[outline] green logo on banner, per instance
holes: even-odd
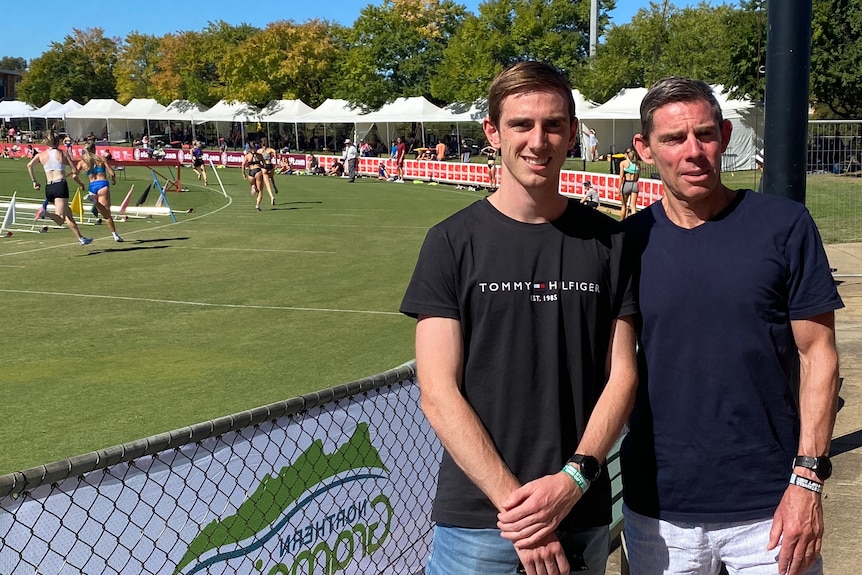
[[[254,492],[240,505],[235,514],[207,524],[194,539],[174,571],[174,575],[181,573],[187,567],[195,563],[185,574],[190,575],[221,561],[244,556],[258,549],[282,530],[294,514],[330,489],[351,481],[386,478],[384,474],[373,470],[388,472],[371,440],[367,423],[360,423],[350,439],[329,456],[323,452],[323,441],[317,440],[290,465],[283,468],[274,477],[267,474]],[[381,494],[371,504],[383,504],[391,515],[391,507],[387,499]],[[223,550],[213,556],[201,561],[202,556],[211,550]],[[338,481],[327,481],[338,476]]]

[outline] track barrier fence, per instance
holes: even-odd
[[[0,572],[4,575],[210,574],[291,575],[370,573],[420,573],[431,537],[430,506],[436,487],[436,470],[443,450],[419,408],[419,393],[412,362],[369,378],[152,437],[0,477]]]

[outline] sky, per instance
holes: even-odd
[[[351,26],[362,9],[370,3],[380,5],[383,0],[328,0],[321,2],[302,0],[290,0],[286,2],[254,3],[250,9],[245,2],[233,0],[206,0],[201,2],[185,0],[41,0],[34,5],[26,0],[3,0],[3,31],[0,35],[0,56],[22,57],[28,60],[38,57],[50,48],[51,41],[60,42],[75,29],[102,27],[106,36],[123,38],[130,32],[134,31],[160,36],[182,30],[200,31],[206,27],[208,22],[222,20],[234,25],[245,23],[261,28],[273,21],[289,19],[299,23],[315,18],[324,19]],[[612,21],[618,25],[628,23],[638,9],[648,7],[650,0],[617,0],[617,8],[611,12]],[[474,14],[478,14],[479,0],[456,0]],[[697,5],[698,1],[672,0],[676,6]]]

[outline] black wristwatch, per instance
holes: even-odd
[[[581,473],[588,481],[593,482],[601,475],[601,465],[595,457],[587,455],[575,454],[568,461],[568,463],[577,464]]]
[[[822,481],[829,479],[832,473],[832,464],[828,456],[812,457],[797,455],[793,461],[793,467],[800,467],[812,470],[818,478]]]

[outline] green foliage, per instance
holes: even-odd
[[[705,2],[695,7],[678,8],[668,1],[659,3],[650,1],[649,7],[639,10],[630,23],[611,27],[607,33],[605,42],[598,46],[596,57],[575,84],[587,98],[603,102],[625,87],[647,87],[659,79],[671,75],[685,75],[702,79],[710,83],[725,83],[730,73],[728,54],[739,36],[730,24],[735,10],[725,5],[714,7]]]
[[[300,99],[307,104],[315,106],[323,101],[324,87],[334,65],[338,52],[332,27],[328,22],[315,20],[300,25],[287,21],[272,23],[265,29],[250,36],[233,49],[227,50],[216,68],[221,82],[215,92],[222,98],[238,100],[260,106],[277,99]]]
[[[274,99],[298,98],[314,107],[329,97],[345,99],[365,109],[374,109],[398,97],[422,95],[439,104],[470,104],[486,96],[489,83],[502,68],[524,59],[546,60],[565,72],[585,97],[602,103],[625,87],[647,87],[660,78],[677,73],[724,85],[733,96],[763,101],[767,27],[766,0],[740,0],[738,4],[714,6],[705,1],[696,6],[679,8],[669,0],[652,0],[627,23],[611,24],[607,12],[615,7],[615,0],[599,0],[598,31],[601,39],[595,57],[588,57],[589,0],[486,0],[475,16],[453,0],[380,0],[365,7],[350,28],[317,19],[300,24],[277,20],[262,30],[247,24],[210,23],[202,31],[182,31],[157,37],[132,32],[123,40],[105,38],[100,28],[77,30],[33,61],[19,88],[20,97],[36,106],[54,100],[118,97],[123,103],[134,97],[153,97],[164,103],[183,98],[209,106],[223,98],[263,105]],[[810,97],[819,117],[862,117],[862,0],[813,0]],[[0,68],[25,69],[28,63],[22,58],[0,58]]]
[[[0,59],[0,69],[5,70],[22,71],[27,70],[28,66],[27,59],[20,57],[15,57],[5,56]]]
[[[36,106],[43,105],[52,99],[59,101],[65,101],[72,98],[79,102],[84,103],[92,99],[117,97],[113,71],[117,56],[117,40],[104,37],[102,28],[97,28],[81,30],[73,29],[73,35],[65,37],[62,43],[53,42],[49,50],[31,62],[29,71],[19,86],[19,98]]]
[[[729,52],[730,57],[728,78],[723,82],[731,94],[736,97],[747,97],[760,102],[764,101],[767,28],[767,0],[748,0],[729,17],[729,28],[735,32],[735,37]]]
[[[589,2],[573,2],[569,0],[491,0],[480,5],[480,15],[468,17],[448,45],[444,53],[444,59],[432,80],[432,92],[436,98],[449,102],[470,103],[487,95],[488,86],[495,75],[505,67],[522,60],[541,60],[549,62],[569,75],[572,80],[578,77],[589,48]],[[599,33],[603,31],[608,22],[606,10],[613,7],[613,1],[602,0],[599,4]]]
[[[862,118],[862,0],[815,0],[813,7],[811,70],[811,95],[821,117],[844,118]]]
[[[124,105],[134,98],[148,98],[156,96],[155,91],[152,87],[152,77],[157,69],[158,59],[159,39],[152,35],[130,32],[120,47],[114,70],[118,101]]]
[[[431,79],[443,56],[443,51],[465,16],[464,7],[449,0],[384,0],[380,7],[370,4],[364,8],[351,29],[345,31],[343,53],[339,63],[334,96],[368,108],[377,108],[387,102],[403,96],[425,96],[434,99],[431,88]]]

